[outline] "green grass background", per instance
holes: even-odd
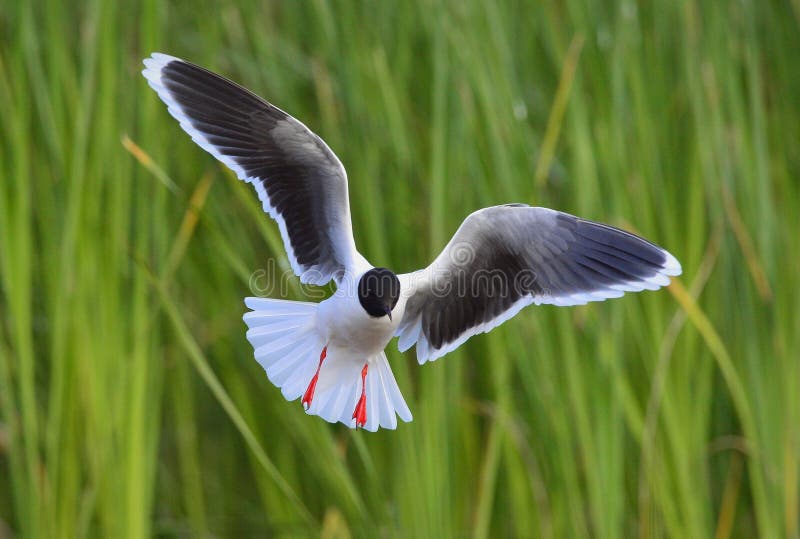
[[[586,537],[798,537],[800,469],[800,187],[800,1],[510,2],[213,2],[1,0],[0,16],[0,537]],[[515,201],[548,206],[637,231],[667,248],[682,261],[685,274],[668,289],[577,308],[535,307],[425,368],[390,344],[389,358],[415,419],[394,431],[356,432],[305,415],[298,403],[286,403],[253,359],[241,318],[252,272],[271,264],[288,267],[276,226],[262,214],[254,192],[188,140],[140,75],[141,59],[156,50],[182,56],[241,82],[304,121],[327,141],[348,168],[356,242],[368,259],[402,273],[428,264],[468,213],[482,206]],[[306,292],[290,279],[286,297],[302,298]]]

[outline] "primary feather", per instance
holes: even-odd
[[[340,279],[347,269],[365,262],[356,249],[352,233],[346,173],[338,158],[322,140],[299,121],[241,86],[203,68],[175,57],[157,53],[145,60],[144,76],[168,107],[169,111],[196,143],[232,169],[238,177],[254,186],[266,212],[277,221],[292,268],[304,283],[323,285],[333,279]]]

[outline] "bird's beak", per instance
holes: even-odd
[[[391,315],[392,309],[387,305],[384,306],[384,311],[388,317],[391,322],[392,320],[392,313]]]

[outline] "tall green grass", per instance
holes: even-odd
[[[0,3],[0,537],[280,536],[365,537],[798,537],[800,533],[800,315],[800,187],[800,8],[796,2],[466,2],[144,3],[33,1]],[[306,122],[335,149],[349,171],[355,238],[366,258],[402,273],[428,264],[468,213],[481,206],[516,201],[552,207],[636,230],[666,247],[683,262],[684,275],[667,290],[571,309],[536,307],[425,368],[390,344],[389,359],[416,419],[395,431],[355,432],[305,415],[298,403],[286,403],[253,360],[241,320],[251,275],[271,262],[288,268],[276,227],[261,212],[254,193],[185,137],[139,74],[141,59],[155,50],[179,55],[232,77]],[[307,293],[292,281],[286,296],[300,299]]]

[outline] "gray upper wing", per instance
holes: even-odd
[[[458,346],[474,334],[488,331],[514,315],[528,304],[576,305],[621,296],[624,292],[658,288],[669,283],[668,276],[681,274],[681,267],[677,260],[665,250],[642,238],[616,228],[549,209],[513,204],[482,209],[469,216],[436,260],[425,270],[399,276],[407,297],[404,314],[397,331],[400,349],[404,350],[416,343],[419,363],[440,357]]]
[[[234,171],[238,177],[254,186],[265,210],[277,221],[292,268],[303,282],[320,285],[340,276],[352,263],[360,263],[364,260],[356,250],[351,228],[346,172],[338,159],[323,141],[299,121],[242,87],[203,68],[177,58],[157,53],[144,61],[146,68],[143,72],[150,85],[168,106],[170,112],[195,142]]]

